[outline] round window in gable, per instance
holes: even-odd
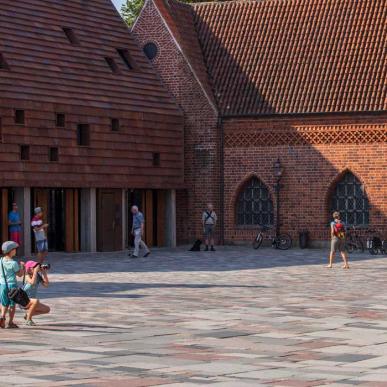
[[[156,44],[152,42],[149,42],[144,45],[143,50],[146,56],[149,60],[152,60],[157,56],[158,52],[158,48]]]

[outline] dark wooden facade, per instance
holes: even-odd
[[[60,187],[137,188],[180,188],[183,183],[183,138],[182,115],[142,52],[138,47],[109,0],[86,1],[76,0],[62,1],[28,0],[19,8],[9,1],[0,0],[0,137],[0,186]],[[88,138],[79,144],[78,125],[88,125]],[[154,157],[160,157],[160,165],[154,165]],[[65,34],[71,29],[70,38]]]

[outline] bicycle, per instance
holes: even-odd
[[[281,234],[277,236],[269,236],[269,239],[271,239],[271,243],[272,247],[278,249],[282,250],[286,250],[290,248],[292,245],[292,241],[291,237],[287,234]],[[254,249],[258,249],[261,245],[263,241],[265,233],[270,229],[269,227],[265,226],[261,226],[261,228],[254,240],[253,243],[253,247]]]
[[[346,240],[346,248],[348,252],[348,253],[352,253],[356,250],[360,250],[363,254],[364,250],[364,244],[360,235],[360,231],[356,226],[352,226],[347,233]]]
[[[367,247],[370,253],[370,254],[374,255],[381,254],[387,254],[387,240],[382,239],[379,235],[373,235],[375,236],[370,235],[367,240]],[[374,233],[379,234],[373,230],[370,230],[370,233]]]

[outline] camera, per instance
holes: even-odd
[[[51,265],[49,264],[40,264],[40,268],[43,270],[49,270],[51,267]]]

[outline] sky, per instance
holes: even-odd
[[[112,0],[112,1],[118,10],[122,9],[121,8],[121,6],[124,2],[124,0]]]

